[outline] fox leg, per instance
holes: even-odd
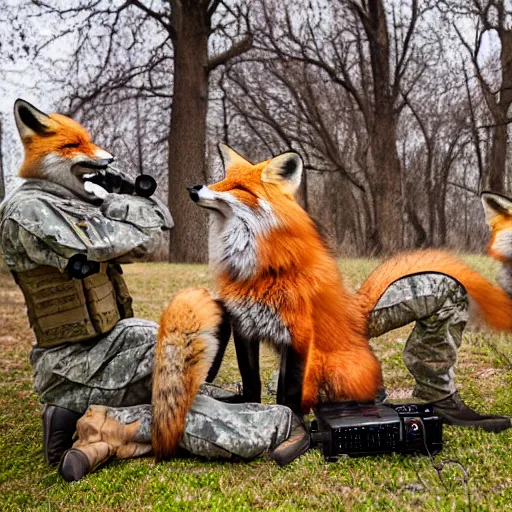
[[[228,343],[231,336],[231,326],[229,316],[221,301],[217,300],[217,304],[222,308],[222,317],[221,324],[219,325],[217,337],[218,339],[218,349],[212,364],[206,378],[206,382],[209,383],[213,382],[220,368],[225,352]]]
[[[301,414],[302,391],[304,374],[304,362],[295,349],[291,346],[285,346],[281,352],[280,371],[279,376],[277,394],[277,403],[288,406],[293,412],[299,415]]]
[[[243,336],[234,327],[233,334],[238,365],[242,380],[243,392],[244,401],[261,403],[261,385],[259,361],[259,342],[247,339]]]
[[[310,347],[308,356],[305,361],[304,366],[302,388],[301,410],[302,414],[308,414],[310,410],[317,405],[319,397],[319,391],[317,375],[317,369],[314,369],[311,354],[311,347]]]
[[[371,314],[369,325],[370,335],[375,336],[416,321],[415,326],[407,341],[403,354],[405,365],[416,380],[414,396],[428,401],[442,399],[455,393],[454,368],[463,333],[468,317],[468,301],[466,292],[462,285],[448,276],[441,274],[428,273],[404,277],[391,285],[379,300]]]
[[[236,458],[251,459],[267,452],[274,452],[274,460],[281,464],[301,454],[309,445],[309,434],[289,408],[279,405],[257,404],[252,403],[230,404],[220,402],[209,396],[198,394],[187,414],[186,427],[180,442],[180,449],[199,457],[232,459]],[[68,481],[77,481],[111,458],[126,459],[148,454],[151,450],[152,420],[152,408],[150,404],[129,407],[113,408],[102,406],[91,406],[77,424],[78,439],[70,450],[66,451],[59,466],[59,474]],[[284,445],[289,439],[293,442]],[[274,451],[281,447],[280,452]]]
[[[470,409],[462,400],[457,390],[454,378],[454,369],[468,315],[468,303],[467,294],[462,285],[449,276],[443,274],[425,273],[402,278],[391,285],[379,300],[370,317],[369,330],[372,335],[378,335],[415,321],[415,326],[408,339],[404,350],[403,357],[406,366],[417,382],[413,394],[416,398],[433,403],[434,412],[440,416],[447,424],[478,428],[493,432],[509,429],[512,425],[510,418],[490,415],[482,415]]]

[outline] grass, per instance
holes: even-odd
[[[316,449],[282,470],[264,458],[247,463],[179,459],[156,465],[151,458],[116,462],[78,482],[66,485],[54,470],[45,466],[41,451],[41,406],[33,391],[29,355],[32,337],[25,314],[23,298],[9,274],[0,271],[0,320],[3,330],[0,338],[0,510],[93,510],[97,511],[170,510],[366,510],[468,510],[469,499],[473,510],[512,510],[512,430],[496,435],[466,429],[445,427],[445,449],[432,461],[425,457],[385,456],[344,460],[327,465]],[[467,333],[459,356],[457,381],[464,400],[478,410],[512,415],[512,337],[479,333]],[[125,272],[133,297],[137,316],[157,320],[162,309],[177,290],[196,284],[213,286],[207,268],[201,266],[154,264],[125,265]],[[413,382],[400,357],[409,329],[401,329],[371,341],[382,362],[388,390],[400,394],[412,387]],[[353,287],[357,286],[375,265],[376,261],[344,260],[339,264]],[[239,379],[233,348],[231,344],[217,382],[229,386]],[[485,257],[467,257],[470,264],[491,278],[497,266]],[[267,379],[276,365],[276,358],[265,348],[263,355],[263,375]],[[466,486],[462,467],[470,474]],[[446,463],[439,474],[435,468]]]

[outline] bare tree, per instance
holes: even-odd
[[[503,93],[499,87],[501,66],[483,63],[481,45],[476,60],[482,74],[466,72],[473,64],[464,45],[474,35],[482,41],[483,23],[473,33],[466,22],[485,14],[493,24],[498,22],[497,0],[458,2],[447,0],[349,0],[294,2],[290,0],[256,0],[248,4],[235,0],[160,0],[73,0],[57,8],[52,1],[30,3],[28,21],[51,23],[52,36],[37,46],[35,55],[48,57],[34,61],[42,65],[42,75],[51,76],[50,84],[68,97],[60,107],[89,126],[99,143],[111,149],[129,171],[153,173],[161,185],[158,193],[166,193],[164,183],[169,180],[167,195],[177,226],[171,242],[172,260],[202,261],[206,254],[206,218],[189,200],[183,187],[222,176],[211,140],[222,138],[256,161],[288,149],[298,150],[305,158],[305,174],[299,199],[309,212],[326,225],[338,247],[348,252],[368,255],[394,251],[399,247],[474,244],[469,234],[482,215],[474,206],[499,144],[495,143],[497,124],[486,105],[487,98],[480,82],[483,77],[501,104]],[[453,19],[440,13],[464,13],[455,25],[464,39],[445,37],[455,33]],[[60,43],[71,49],[58,57],[50,45]],[[37,34],[37,24],[30,28],[22,18],[27,33]],[[206,140],[209,168],[204,166]]]
[[[304,120],[317,132],[313,147],[321,148],[333,170],[341,171],[360,192],[352,192],[365,198],[359,204],[365,211],[366,252],[376,254],[395,250],[403,245],[403,182],[401,165],[397,148],[397,129],[399,117],[405,104],[401,97],[408,94],[427,66],[423,56],[425,49],[415,45],[413,37],[417,24],[423,13],[415,0],[408,3],[406,8],[388,6],[381,0],[362,2],[347,0],[326,4],[311,1],[299,7],[288,3],[283,8],[279,3],[263,2],[257,4],[261,21],[255,33],[255,50],[250,53],[250,60],[267,61],[271,90],[275,82],[275,69],[280,69],[279,79],[288,89],[293,100],[302,107]],[[350,168],[340,149],[340,138],[333,137],[322,121],[326,119],[326,111],[340,113],[333,105],[343,102],[357,111],[357,121],[365,127],[366,135],[355,142],[361,145],[355,167]],[[268,107],[253,96],[254,107],[258,102],[259,116],[269,117]],[[290,63],[303,64],[303,77],[291,71]],[[318,101],[327,88],[331,90],[332,103],[326,105],[329,100]],[[274,122],[272,127],[286,143],[285,131]],[[425,2],[422,9],[429,8]]]
[[[441,3],[442,7],[448,7],[450,14],[470,16],[475,22],[476,27],[473,41],[468,41],[455,21],[454,26],[460,40],[467,51],[472,63],[486,103],[493,120],[493,130],[492,143],[484,177],[483,187],[499,193],[505,192],[506,183],[506,166],[508,146],[508,126],[511,121],[509,110],[512,103],[512,9],[508,1],[502,0],[472,0],[463,4],[447,1]],[[492,32],[498,35],[500,45],[499,64],[493,71],[482,62],[483,46],[483,39]]]
[[[380,226],[384,238],[389,228],[389,215],[378,216],[374,196],[380,193],[379,182],[385,150],[375,150],[375,132],[368,129],[375,114],[371,60],[363,27],[351,9],[340,11],[351,15],[338,17],[325,5],[325,18],[319,19],[310,2],[305,21],[287,4],[283,6],[266,2],[253,23],[257,26],[255,48],[244,57],[245,62],[227,68],[223,83],[223,130],[232,142],[255,158],[262,158],[288,148],[299,150],[306,158],[307,194],[305,204],[311,213],[330,224],[338,246],[364,255],[376,253],[373,235]],[[459,217],[481,225],[481,216],[473,201],[477,198],[480,163],[487,153],[485,135],[480,127],[485,116],[480,105],[482,98],[472,85],[468,93],[463,63],[442,30],[435,31],[442,21],[434,10],[427,16],[418,16],[409,44],[410,48],[395,102],[396,133],[394,138],[399,160],[404,246],[440,246],[454,242],[460,248],[461,238],[452,236],[462,225],[457,217],[448,214],[461,200],[473,210],[468,214],[458,210]],[[403,20],[410,21],[413,12],[400,13],[389,9],[390,2],[388,6],[388,34],[391,41],[391,70],[395,70],[402,54],[401,49],[409,31]],[[347,89],[345,75],[354,87],[355,93]],[[328,30],[329,22],[338,28],[334,33]]]
[[[4,99],[15,86],[14,78],[19,79],[23,69],[22,63],[30,54],[34,43],[30,39],[29,33],[21,21],[10,16],[10,8],[12,4],[7,0],[0,0],[0,25],[1,29],[0,46],[0,93]],[[0,110],[0,202],[4,198],[10,181],[9,168],[15,167],[11,164],[21,156],[14,140],[14,126],[9,127],[9,117]],[[11,113],[11,104],[8,108],[9,116]]]
[[[347,231],[355,232],[355,225],[364,226],[354,240],[358,252],[364,253],[372,223],[370,212],[363,204],[346,209],[347,202],[354,201],[355,188],[362,195],[368,183],[368,168],[366,164],[367,144],[366,134],[360,128],[362,119],[350,96],[323,80],[304,63],[299,61],[285,62],[260,59],[253,53],[250,62],[227,70],[225,81],[230,94],[226,94],[229,114],[226,122],[230,140],[254,158],[263,159],[273,154],[291,149],[299,151],[306,160],[304,183],[301,199],[306,209],[322,223],[329,226],[337,246],[341,246]]]
[[[468,119],[468,102],[463,92],[463,86],[455,75],[447,69],[442,76],[434,76],[427,74],[419,84],[418,92],[407,97],[405,101],[414,121],[419,129],[423,142],[419,140],[405,149],[408,160],[406,179],[408,183],[407,212],[409,219],[415,226],[416,233],[423,236],[415,241],[416,246],[444,246],[447,238],[446,204],[450,178],[466,146],[472,144],[472,127]],[[408,124],[403,127],[408,133],[403,140],[414,136],[415,127]]]
[[[204,213],[190,202],[185,190],[187,185],[205,181],[205,145],[210,73],[250,48],[252,41],[248,28],[247,17],[238,5],[220,0],[172,0],[157,2],[134,0],[111,2],[107,0],[76,0],[66,7],[58,7],[53,3],[38,1],[39,10],[35,15],[56,16],[66,21],[65,29],[45,42],[43,46],[54,43],[58,39],[73,37],[76,42],[72,70],[80,77],[86,76],[86,80],[74,80],[81,85],[70,107],[71,112],[84,112],[117,96],[121,101],[142,97],[165,98],[172,107],[169,120],[163,121],[168,128],[168,201],[176,226],[170,237],[170,261],[205,261],[207,252],[207,225]],[[209,50],[209,45],[214,48],[213,56]]]
[[[3,122],[1,114],[0,117],[0,203],[4,199],[5,195],[5,182],[3,156],[3,131],[4,133],[3,126]]]

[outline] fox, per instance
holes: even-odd
[[[99,196],[103,197],[106,193],[103,189],[87,180],[93,175],[106,168],[115,159],[112,155],[92,142],[90,134],[81,124],[66,116],[57,113],[47,114],[38,109],[23,99],[16,99],[14,106],[14,116],[24,149],[24,159],[19,171],[19,177],[27,179],[39,179],[51,181],[72,190],[79,196],[89,201],[96,200]]]
[[[365,317],[367,322],[373,309],[384,292],[394,282],[409,275],[432,272],[446,274],[462,284],[468,293],[470,304],[469,314],[471,324],[487,327],[492,330],[510,332],[512,328],[512,200],[504,196],[490,192],[482,192],[481,197],[486,221],[491,231],[491,236],[487,253],[493,258],[501,262],[502,267],[497,276],[498,285],[490,282],[448,251],[429,249],[398,254],[378,266],[364,281],[356,294],[357,306]]]
[[[210,212],[209,258],[218,293],[231,318],[234,333],[241,337],[245,345],[258,346],[259,341],[266,341],[281,354],[281,363],[289,361],[283,387],[293,389],[293,396],[279,395],[277,399],[298,413],[306,413],[321,400],[328,401],[353,400],[361,402],[373,400],[382,386],[382,368],[371,349],[365,330],[365,315],[354,307],[356,300],[344,283],[334,258],[313,221],[296,200],[295,195],[300,185],[303,169],[302,159],[297,153],[288,152],[254,165],[228,146],[221,144],[220,149],[226,173],[225,178],[213,184],[188,187],[191,199]],[[257,363],[246,360],[243,364],[237,347],[239,365],[259,374]]]
[[[175,452],[184,433],[187,413],[202,383],[206,381],[208,373],[217,353],[219,327],[222,321],[222,309],[206,288],[190,288],[180,292],[162,313],[155,350],[152,390],[152,445],[155,458],[157,462],[170,458]]]

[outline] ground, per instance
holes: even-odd
[[[445,449],[431,460],[426,457],[384,456],[345,460],[326,464],[315,449],[283,470],[264,458],[248,463],[214,462],[190,458],[155,464],[152,458],[115,462],[77,483],[67,484],[61,480],[55,470],[45,466],[41,450],[42,431],[40,417],[41,406],[32,389],[32,377],[28,358],[32,337],[25,314],[23,298],[10,275],[0,268],[0,325],[4,326],[0,340],[0,510],[92,510],[96,511],[183,510],[394,510],[512,510],[512,430],[495,435],[467,429],[445,427]],[[480,333],[467,333],[459,357],[457,380],[463,399],[477,410],[512,415],[512,336]],[[207,267],[163,264],[136,264],[125,266],[125,272],[133,297],[137,316],[157,320],[164,306],[177,291],[187,286],[200,284],[212,287]],[[383,365],[386,385],[394,394],[404,394],[412,385],[412,380],[401,360],[401,354],[409,329],[403,329],[371,341]],[[340,267],[351,286],[356,287],[378,262],[365,260],[340,260]],[[217,382],[228,386],[239,379],[233,349],[231,344],[222,367]],[[484,257],[465,257],[466,261],[489,277],[494,275],[497,265]],[[269,350],[264,350],[263,375],[268,379],[277,362]]]

